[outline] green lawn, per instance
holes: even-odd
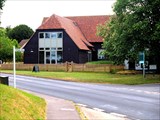
[[[45,100],[36,96],[30,94],[8,86],[0,84],[0,120],[45,120],[46,118],[45,108],[46,106]]]
[[[160,83],[160,75],[146,75],[146,77],[144,80],[142,74],[132,75],[122,75],[118,74],[104,73],[86,72],[49,72],[43,71],[35,73],[36,72],[26,71],[18,71],[15,73],[22,75],[36,76],[37,77],[49,78],[63,80],[72,81],[81,82],[98,83],[102,83],[119,84],[126,84],[130,85],[143,84],[156,83]],[[4,71],[4,70],[1,72],[12,73],[12,71]]]

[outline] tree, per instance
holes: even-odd
[[[19,25],[15,27],[11,30],[8,32],[8,37],[11,39],[15,39],[19,42],[24,39],[29,39],[33,33],[33,30],[29,27],[27,25],[21,24],[23,25]]]
[[[16,40],[12,40],[10,39],[6,36],[6,32],[5,29],[1,28],[0,29],[0,60],[4,61],[2,62],[12,61],[13,57],[13,47],[14,45],[17,49],[19,46],[19,45],[17,41]],[[22,56],[21,53],[16,53],[17,62],[18,61],[20,61],[22,57],[20,56]]]
[[[110,22],[105,24],[106,25],[100,25],[98,28],[98,35],[102,36],[104,38],[104,42],[103,46],[106,50],[106,52],[113,61],[118,64],[123,63],[124,59],[130,59],[130,61],[136,61],[138,53],[141,51],[147,51],[146,52],[148,56],[149,56],[150,62],[152,65],[152,62],[157,64],[158,70],[160,73],[160,19],[160,13],[159,15],[160,9],[160,1],[158,0],[153,0],[155,1],[149,0],[117,0],[117,1],[114,6],[114,9],[115,15],[111,17],[111,18]],[[150,51],[145,50],[147,49]]]
[[[0,10],[2,10],[4,3],[6,0],[0,0]]]
[[[9,32],[12,30],[11,26],[7,26],[6,29],[6,35],[9,36]]]

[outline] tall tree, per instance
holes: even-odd
[[[113,15],[110,22],[105,24],[106,25],[100,25],[98,28],[98,34],[104,38],[104,48],[106,49],[106,53],[110,56],[111,59],[118,63],[123,63],[124,59],[129,58],[131,62],[137,60],[137,56],[140,51],[144,51],[151,57],[150,62],[156,63],[158,67],[158,72],[160,72],[160,19],[160,0],[117,0],[117,1],[114,6],[115,17]]]
[[[0,10],[2,10],[4,3],[6,0],[0,0]]]
[[[33,30],[29,27],[27,25],[21,24],[23,25],[19,25],[10,30],[9,29],[8,36],[10,39],[15,39],[19,42],[24,39],[29,39],[33,33]]]

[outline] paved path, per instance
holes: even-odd
[[[47,110],[46,108],[47,114],[47,120],[80,120],[80,117],[75,108],[75,104],[71,101],[69,101],[62,99],[56,98],[54,97],[41,94],[29,91],[26,92],[28,92],[38,96],[45,99],[47,104]]]
[[[46,119],[49,120],[81,120],[81,119],[83,120],[83,118],[80,118],[80,112],[79,114],[75,108],[75,106],[76,104],[71,101],[66,100],[45,95],[29,91],[25,90],[23,90],[29,93],[33,94],[42,98],[44,98],[47,104],[46,112],[47,114]],[[78,108],[79,107],[81,114],[85,114],[84,115],[83,117],[87,119],[85,120],[129,120],[126,116],[122,116],[118,114],[110,114],[102,112],[103,111],[96,110],[89,108],[83,106],[79,104],[79,105],[77,104]]]

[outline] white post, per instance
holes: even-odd
[[[15,46],[13,46],[13,68],[14,80],[14,88],[16,88],[16,63],[15,50]]]

